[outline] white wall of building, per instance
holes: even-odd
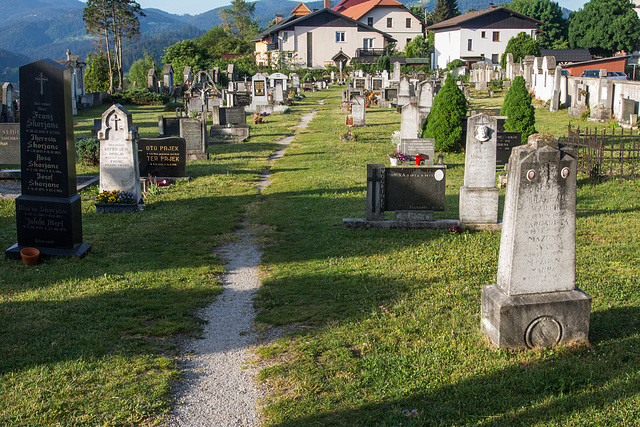
[[[407,39],[411,40],[419,35],[423,35],[420,21],[414,16],[406,10],[386,8],[379,7],[372,10],[359,19],[360,22],[368,26],[369,18],[373,18],[373,27],[390,35],[397,40],[396,45],[396,49],[400,51],[404,50],[407,43]],[[387,21],[390,17],[392,26],[388,28]],[[407,19],[410,19],[410,29],[406,25]]]

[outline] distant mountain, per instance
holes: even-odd
[[[86,4],[78,0],[0,0],[0,9],[2,12],[0,15],[0,26],[8,22],[15,22],[25,20],[39,20],[51,18],[64,14],[70,10],[83,9]]]

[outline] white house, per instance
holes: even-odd
[[[509,40],[522,32],[536,38],[537,29],[542,22],[502,7],[494,7],[484,10],[471,12],[437,23],[426,28],[427,31],[433,31],[435,48],[432,68],[446,68],[447,64],[457,58],[467,62],[488,61],[498,65]]]
[[[417,36],[424,34],[424,27],[422,21],[412,13],[401,3],[395,0],[367,0],[363,2],[358,0],[341,0],[333,9],[333,10],[369,26],[385,32],[397,40],[396,45],[396,49],[400,51],[404,50],[407,43]]]
[[[319,10],[301,15],[294,15],[277,23],[266,30],[253,40],[256,44],[256,60],[259,65],[266,65],[279,59],[283,60],[291,67],[299,66],[313,68],[323,68],[327,65],[337,65],[332,58],[338,56],[352,58],[359,56],[361,49],[386,49],[388,44],[396,41],[391,35],[336,12],[328,8],[324,8]]]

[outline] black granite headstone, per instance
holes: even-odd
[[[180,123],[181,117],[163,117],[163,128],[164,132],[162,134],[165,136],[180,136]]]
[[[22,195],[16,199],[16,215],[18,243],[5,251],[7,257],[18,258],[23,247],[36,247],[43,256],[86,256],[91,246],[82,242],[82,227],[81,200],[76,191],[75,150],[71,102],[71,70],[47,58],[20,68],[21,110],[20,134],[21,138],[21,177]]]
[[[7,165],[13,165],[20,164],[20,123],[0,123],[0,164]]]
[[[445,184],[446,166],[431,166],[429,167],[393,167],[385,169],[384,190],[384,211],[409,210],[421,210],[444,211],[445,207]]]
[[[386,101],[393,101],[391,100],[397,99],[397,95],[398,91],[396,88],[388,88],[385,90],[385,94],[384,96]]]
[[[184,177],[186,174],[186,143],[183,138],[175,137],[169,137],[165,138],[140,138],[138,141],[138,156],[140,167],[140,176],[145,177],[149,176],[156,177]]]
[[[250,92],[236,92],[235,102],[237,106],[243,107],[251,105],[251,96]]]
[[[521,145],[521,132],[497,132],[496,157],[496,164],[502,166],[507,164],[513,148]]]
[[[372,89],[375,91],[380,91],[382,87],[382,79],[373,79],[372,82]]]

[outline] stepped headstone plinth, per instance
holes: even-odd
[[[36,247],[42,256],[84,257],[90,250],[91,246],[82,242],[82,225],[81,200],[76,190],[75,149],[72,114],[71,77],[70,69],[51,60],[45,59],[20,67],[21,116],[20,131],[20,150],[22,195],[16,199],[16,218],[18,243],[6,250],[6,257],[20,259],[20,250],[26,247]]]
[[[534,348],[588,341],[591,298],[575,286],[576,254],[576,159],[573,152],[559,145],[556,138],[550,135],[535,134],[529,137],[528,144],[513,149],[509,162],[509,181],[506,194],[496,284],[482,287],[481,317],[482,330],[495,346],[503,348]]]

